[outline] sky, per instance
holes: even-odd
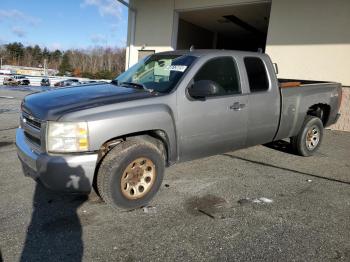
[[[58,49],[63,50],[74,48],[87,48],[98,46],[123,47],[126,45],[127,29],[127,8],[121,4],[116,0],[0,0],[0,44],[5,44],[11,42],[22,42],[25,46],[38,44],[42,47],[46,47],[52,50]]]

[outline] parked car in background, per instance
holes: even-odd
[[[5,77],[3,81],[3,84],[6,85],[28,85],[30,84],[30,80],[24,76],[22,75],[12,75],[14,76]]]
[[[41,81],[40,85],[43,86],[50,86],[50,82],[49,78],[43,78]]]
[[[81,84],[78,79],[69,79],[65,80],[58,82],[53,85],[56,87],[61,87],[72,86],[79,85]]]

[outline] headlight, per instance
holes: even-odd
[[[88,134],[88,127],[86,122],[80,122],[76,123],[70,122],[54,122],[48,121],[47,146],[47,151],[50,152],[60,153],[79,152],[88,151],[89,147]]]

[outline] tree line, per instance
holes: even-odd
[[[50,51],[47,47],[42,48],[38,45],[30,46],[25,46],[21,43],[15,42],[0,46],[0,56],[2,59],[3,64],[34,67],[44,67],[45,62],[47,67],[47,68],[59,70],[59,75],[70,75],[78,77],[84,77],[96,79],[111,79],[123,72],[125,64],[125,48],[97,47],[86,49],[71,49],[63,51],[56,49],[58,50]]]

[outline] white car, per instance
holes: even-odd
[[[14,76],[5,77],[3,81],[3,84],[6,85],[28,85],[30,84],[30,80],[24,76],[22,75],[12,75]]]

